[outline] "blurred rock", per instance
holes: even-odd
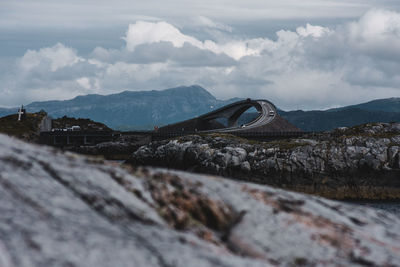
[[[0,267],[22,266],[241,266],[258,266],[323,265],[346,266],[353,265],[394,266],[400,263],[400,218],[387,213],[348,205],[315,197],[285,191],[265,186],[237,182],[223,178],[157,169],[143,169],[133,170],[68,152],[64,153],[47,147],[41,147],[0,135]]]

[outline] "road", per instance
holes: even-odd
[[[195,118],[165,126],[159,129],[160,132],[181,132],[188,131],[208,133],[217,132],[246,132],[250,129],[257,131],[257,129],[271,123],[277,116],[276,108],[272,103],[267,100],[255,100],[247,99],[224,106]],[[239,125],[238,120],[248,109],[253,107],[259,112],[258,116],[252,121],[243,125]],[[227,122],[223,128],[218,128],[222,125],[217,120],[226,118]]]
[[[251,100],[252,106],[253,106],[259,110],[259,116],[252,121],[248,123],[243,125],[226,128],[221,129],[213,130],[213,132],[231,132],[235,131],[235,132],[253,129],[263,126],[272,122],[275,118],[277,114],[276,108],[275,108],[273,104],[268,101],[264,100],[253,100],[252,102]],[[240,105],[239,102],[238,105]]]

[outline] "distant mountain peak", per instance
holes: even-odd
[[[152,129],[155,125],[159,126],[178,121],[188,119],[209,112],[212,108],[216,108],[234,102],[231,100],[218,100],[209,92],[204,88],[198,85],[193,85],[189,86],[181,86],[164,90],[138,91],[125,91],[118,93],[106,95],[91,94],[78,96],[70,100],[56,101],[34,102],[26,106],[29,112],[36,111],[42,109],[46,110],[53,117],[61,117],[65,115],[78,118],[87,118],[104,123],[109,126],[115,128],[121,126],[135,126],[142,129]]]
[[[193,96],[198,95],[198,96],[210,99],[216,100],[216,98],[208,91],[204,88],[198,85],[194,85],[190,86],[183,86],[167,89],[162,92],[169,93],[176,93],[183,94],[186,96],[192,95]]]

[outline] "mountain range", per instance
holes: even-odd
[[[65,115],[70,117],[83,118],[89,118],[95,121],[101,122],[115,129],[152,129],[156,125],[160,126],[182,120],[188,119],[233,102],[239,100],[237,97],[229,100],[218,100],[206,90],[199,86],[195,86],[173,88],[160,91],[125,91],[117,94],[105,95],[92,94],[88,95],[78,96],[70,100],[34,102],[26,106],[27,112],[35,112],[44,110],[53,117],[61,117]],[[16,108],[12,109],[8,109],[0,110],[0,115],[4,115],[16,112]]]
[[[400,122],[400,112],[389,112],[377,110],[368,110],[357,108],[345,108],[340,110],[334,111],[326,110],[328,111],[291,111],[287,112],[281,111],[280,115],[296,126],[304,131],[325,131],[340,127],[348,127],[373,122]],[[384,98],[381,102],[385,102]]]
[[[69,100],[59,101],[50,101],[34,102],[26,106],[27,112],[35,112],[43,110],[55,118],[65,116],[80,118],[87,118],[104,123],[112,128],[122,130],[145,129],[152,129],[155,125],[160,126],[195,117],[241,99],[235,98],[227,100],[219,100],[202,87],[195,85],[186,87],[185,86],[158,91],[125,91],[121,93],[108,95],[100,95],[94,94],[79,96]],[[288,121],[305,131],[322,131],[344,126],[351,126],[371,122],[383,122],[400,121],[400,98],[390,98],[375,100],[365,103],[322,111],[318,110],[308,111],[288,111],[278,110],[279,114]],[[0,117],[17,112],[17,108],[9,109],[0,108]],[[254,117],[252,113],[243,114],[243,119]]]

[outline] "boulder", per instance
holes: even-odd
[[[342,266],[357,265],[380,266],[394,266],[400,263],[400,218],[385,212],[362,207],[349,205],[317,197],[295,193],[260,185],[238,182],[220,177],[149,168],[134,169],[119,166],[114,163],[26,143],[0,134],[0,267],[27,266],[241,266],[258,266],[323,265]]]

